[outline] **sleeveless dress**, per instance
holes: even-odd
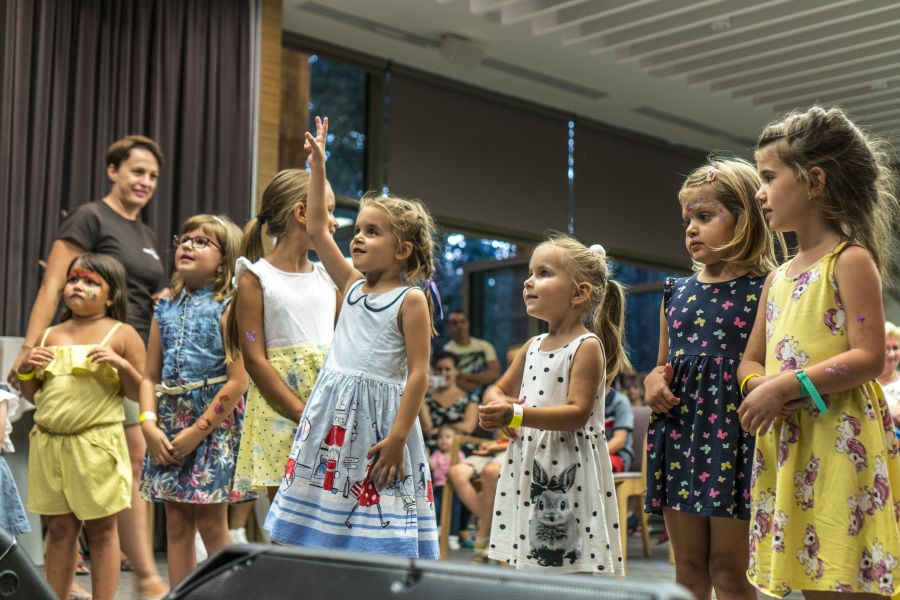
[[[491,559],[507,561],[518,569],[551,568],[558,573],[573,572],[624,576],[619,530],[620,524],[614,491],[615,487],[604,427],[605,376],[599,387],[591,416],[583,427],[574,431],[555,431],[524,427],[519,430],[519,439],[511,440],[505,454],[497,489],[488,555]],[[530,345],[526,359],[520,396],[526,407],[560,406],[566,403],[573,359],[582,342],[594,334],[583,334],[559,349],[543,350],[539,347],[547,334],[534,338]]]
[[[237,262],[235,280],[239,281],[243,271],[249,271],[257,277],[263,292],[265,348],[266,358],[290,390],[302,401],[307,401],[333,338],[337,288],[321,264],[315,263],[311,273],[294,273],[278,270],[263,258],[252,264],[242,256]],[[241,445],[235,476],[235,488],[244,491],[259,490],[280,485],[297,428],[297,422],[283,415],[266,400],[252,380],[247,398]],[[249,332],[248,341],[255,341],[253,332]]]
[[[28,461],[29,481],[27,507],[30,512],[45,515],[58,515],[72,513],[80,520],[91,520],[111,516],[131,506],[131,467],[123,428],[124,402],[118,373],[111,365],[95,363],[87,357],[94,344],[49,347],[55,355],[53,360],[36,373],[44,382],[33,398],[37,410],[34,414],[35,425],[29,435],[30,443]],[[116,323],[98,345],[105,346],[121,323]],[[49,332],[48,328],[40,342],[43,346]]]
[[[753,437],[742,430],[737,413],[741,401],[737,371],[753,326],[765,278],[745,275],[729,281],[713,283],[700,282],[696,274],[689,277],[667,280],[664,289],[664,307],[668,328],[669,347],[667,360],[673,367],[672,392],[681,402],[667,413],[652,413],[647,436],[647,488],[645,512],[659,513],[666,507],[699,516],[750,519],[750,479],[754,444]]]
[[[369,477],[374,460],[365,458],[369,449],[388,435],[396,417],[407,376],[405,341],[397,323],[399,311],[409,286],[378,294],[363,294],[363,279],[353,284],[344,299],[332,346],[306,407],[285,470],[285,476],[265,522],[265,528],[278,543],[433,559],[439,558],[431,478],[420,425],[417,418],[406,442],[404,477],[379,490]]]
[[[749,580],[767,595],[784,596],[792,590],[863,592],[890,595],[900,592],[900,533],[898,529],[898,506],[894,492],[900,482],[898,445],[880,387],[874,381],[846,391],[822,396],[829,410],[822,414],[809,399],[787,419],[777,418],[771,431],[758,436],[753,471]],[[769,289],[766,307],[766,374],[811,367],[849,349],[844,308],[834,275],[835,260],[845,245],[841,245],[794,278],[786,275],[790,262],[778,268]]]
[[[162,353],[161,384],[176,387],[226,375],[225,354],[222,338],[221,317],[227,302],[215,301],[211,287],[205,287],[190,293],[184,288],[177,298],[160,301],[155,310],[155,318],[160,330]],[[233,490],[235,462],[241,438],[244,404],[242,398],[231,413],[200,443],[192,454],[176,465],[163,465],[152,462],[149,452],[145,455],[140,490],[146,500],[199,504],[214,504],[252,499],[254,495]],[[158,393],[158,425],[170,440],[197,421],[206,411],[224,385],[223,381],[176,394]]]

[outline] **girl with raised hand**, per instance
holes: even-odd
[[[333,239],[326,199],[325,156],[327,122],[317,118],[317,136],[307,133],[310,175],[306,229],[324,266],[344,297],[332,346],[304,410],[282,484],[264,525],[278,543],[438,559],[437,531],[434,512],[432,483],[418,416],[428,383],[430,337],[433,331],[431,293],[416,286],[429,283],[434,270],[434,222],[422,203],[393,197],[367,196],[362,199],[351,246],[352,265],[347,262]]]

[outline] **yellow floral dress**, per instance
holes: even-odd
[[[874,381],[846,391],[822,396],[829,410],[821,414],[809,400],[787,419],[778,419],[771,431],[758,437],[753,464],[749,580],[766,595],[783,596],[793,590],[864,592],[889,595],[899,591],[900,561],[900,503],[895,503],[895,490],[900,482],[900,451],[880,386]],[[842,244],[800,274],[789,278],[786,273],[789,263],[781,266],[774,275],[766,303],[766,374],[811,367],[849,349],[846,321],[857,316],[846,314],[834,276],[835,259],[846,245]]]

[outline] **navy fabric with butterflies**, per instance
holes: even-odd
[[[672,364],[674,372],[671,389],[680,402],[667,413],[654,413],[651,418],[647,440],[647,491],[645,511],[658,513],[665,507],[703,516],[732,517],[749,520],[750,480],[754,446],[753,438],[742,431],[737,413],[741,401],[737,370],[752,328],[765,278],[746,275],[730,281],[711,283],[700,282],[695,276],[666,280],[664,306],[669,341],[668,362]]]

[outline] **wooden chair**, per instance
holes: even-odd
[[[441,559],[447,559],[449,555],[449,536],[451,531],[452,521],[452,507],[454,496],[454,491],[449,476],[443,488],[439,535],[439,546]],[[459,454],[462,444],[467,443],[475,444],[476,446],[486,442],[492,442],[492,439],[471,436],[462,434],[457,434],[454,439],[450,454],[451,466],[459,463]]]
[[[646,437],[650,419],[651,409],[646,406],[633,406],[634,421],[632,447],[634,459],[630,471],[614,474],[619,517],[619,528],[623,561],[623,569],[627,568],[627,547],[628,529],[627,525],[628,505],[629,498],[636,496],[640,497],[642,506],[646,492]],[[649,532],[648,514],[641,509],[638,514],[642,532],[643,549],[645,557],[651,556],[651,546]]]

